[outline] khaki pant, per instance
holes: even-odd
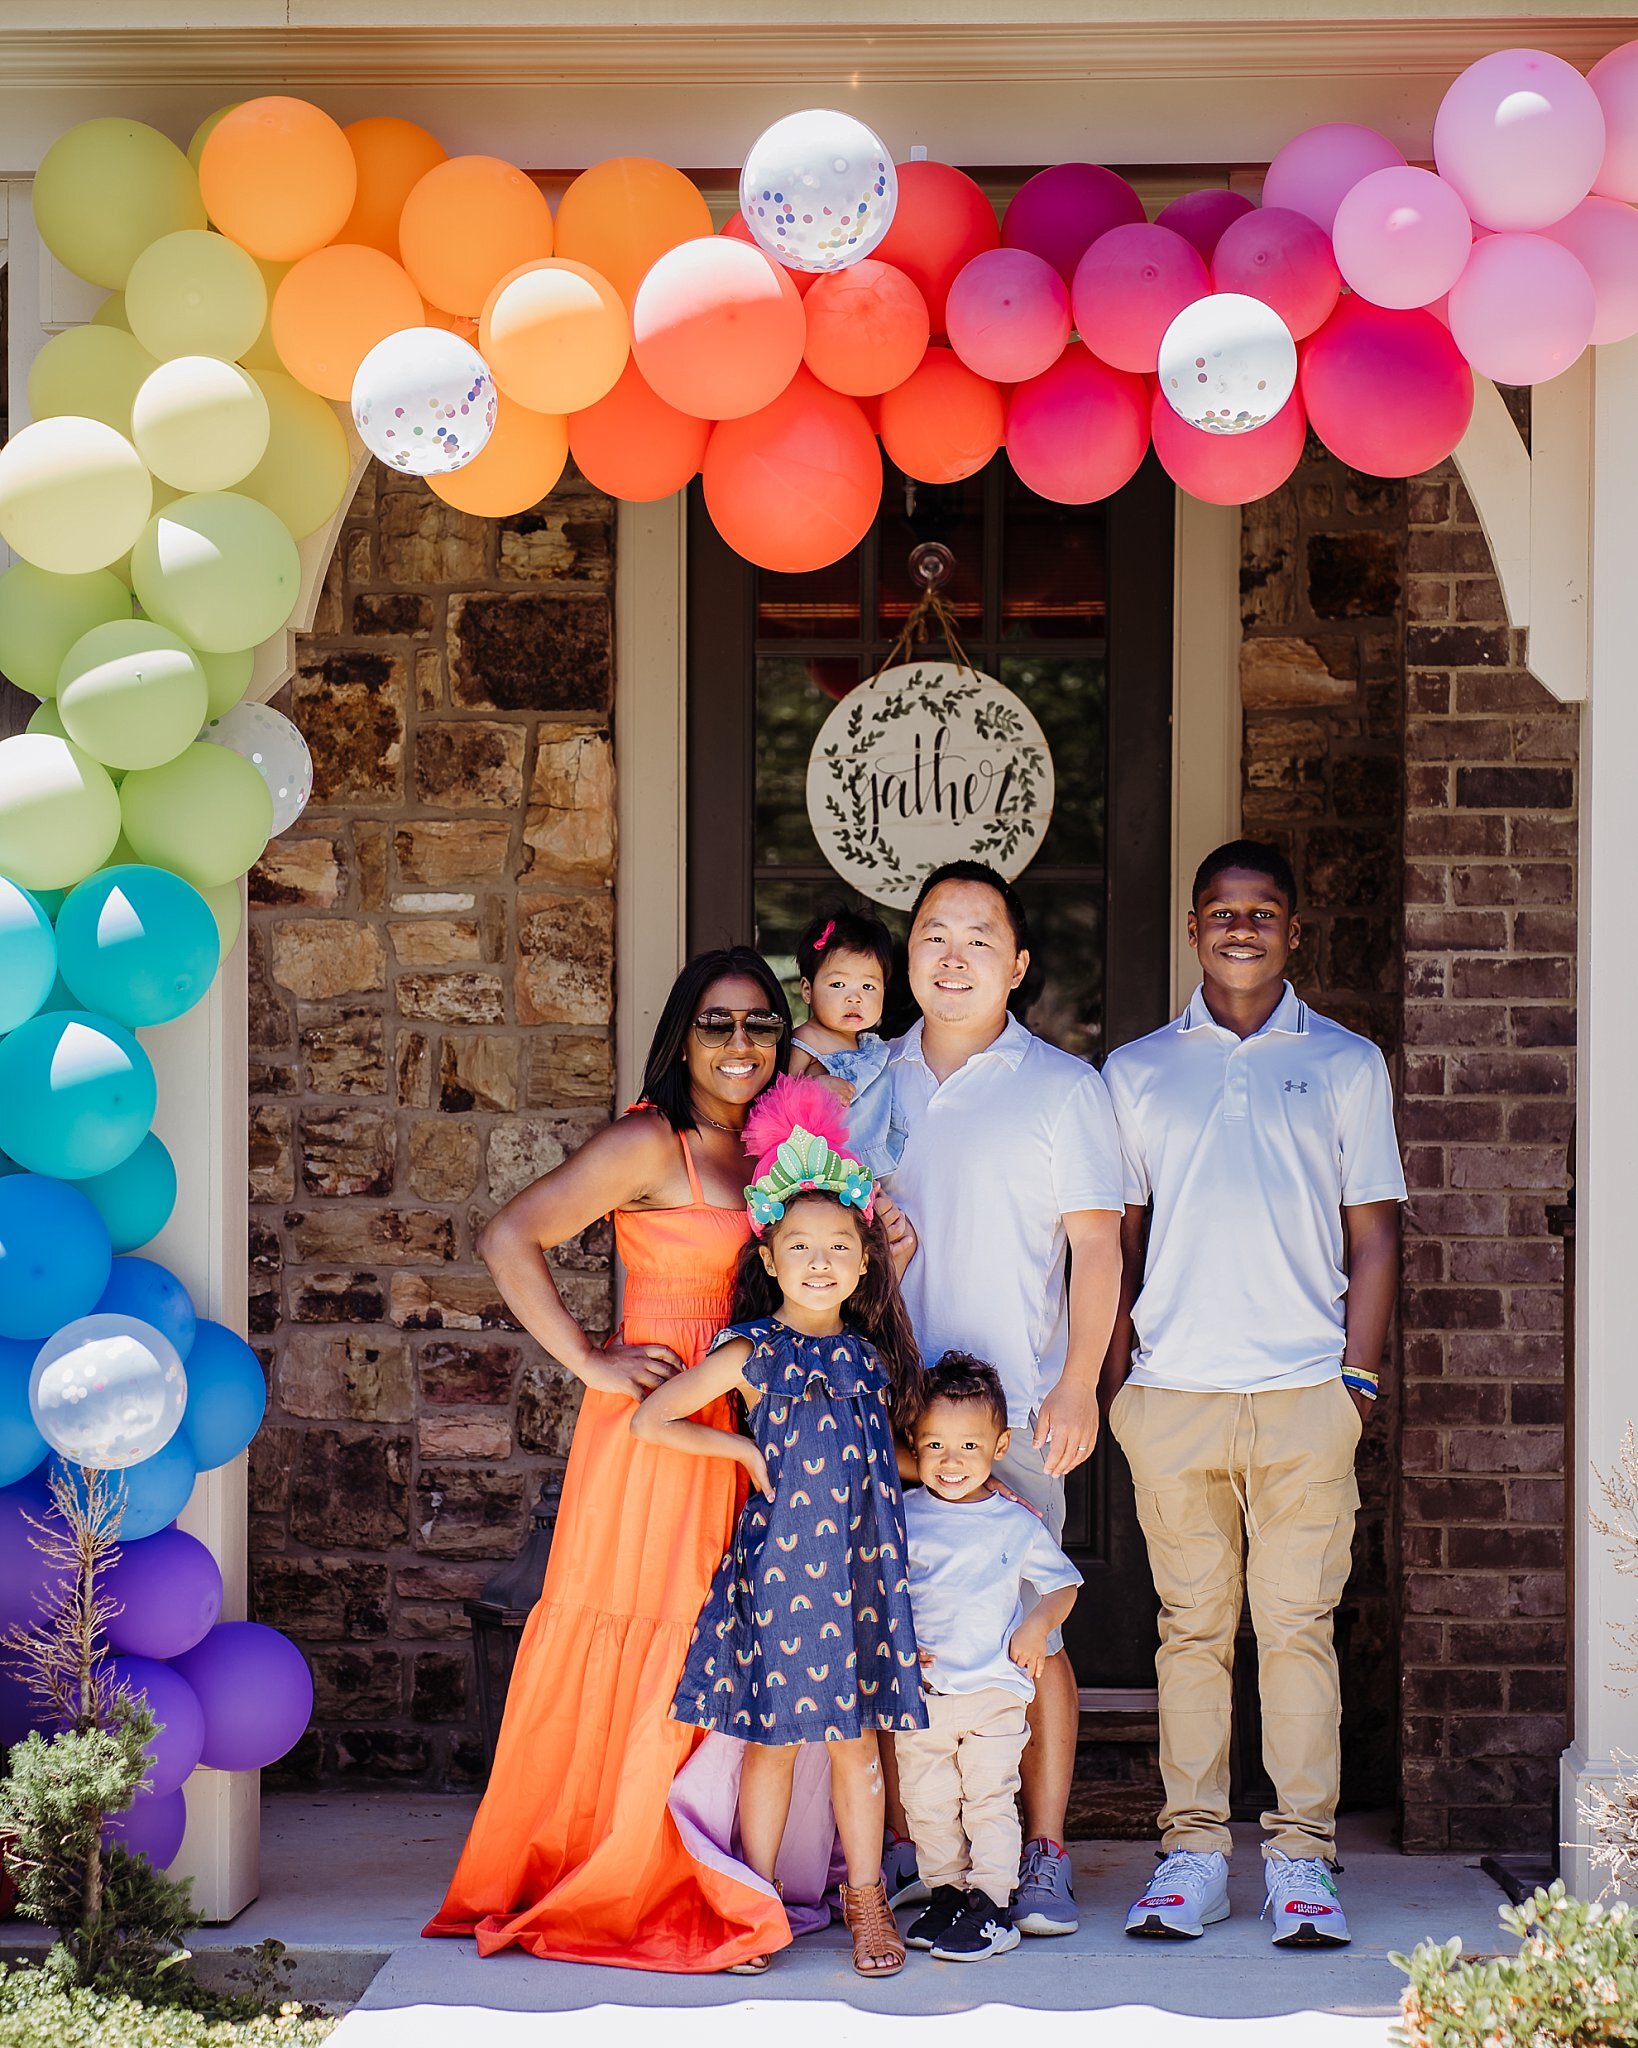
[[[1022,1842],[1016,1800],[1020,1784],[1019,1761],[1028,1736],[1027,1709],[1022,1697],[999,1686],[968,1694],[927,1694],[928,1729],[894,1735],[900,1791],[922,1881],[931,1889],[940,1885],[982,1890],[995,1904],[1007,1904],[1016,1886]]]
[[[1258,1641],[1264,1760],[1277,1802],[1261,1819],[1269,1846],[1293,1857],[1333,1857],[1340,1772],[1340,1694],[1331,1619],[1347,1580],[1358,1495],[1353,1463],[1361,1429],[1359,1413],[1339,1379],[1315,1386],[1242,1395],[1124,1386],[1111,1406],[1110,1427],[1129,1462],[1161,1610],[1158,1673],[1161,1766],[1166,1798],[1160,1818],[1163,1847],[1229,1852],[1229,1764],[1233,1647],[1242,1605],[1242,1574]]]

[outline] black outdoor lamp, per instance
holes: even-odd
[[[463,1603],[473,1634],[480,1718],[487,1759],[492,1764],[521,1632],[543,1588],[563,1481],[560,1467],[546,1472],[531,1517],[531,1529],[519,1552],[486,1582],[480,1595]]]

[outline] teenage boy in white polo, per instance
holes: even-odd
[[[1188,930],[1203,980],[1180,1019],[1111,1054],[1103,1070],[1119,1120],[1126,1166],[1125,1286],[1109,1358],[1110,1426],[1129,1461],[1161,1609],[1157,1664],[1162,1778],[1161,1863],[1126,1921],[1128,1934],[1188,1937],[1228,1914],[1230,1679],[1244,1575],[1258,1640],[1264,1759],[1276,1796],[1264,1818],[1267,1901],[1277,1945],[1335,1946],[1349,1939],[1334,1876],[1341,1706],[1331,1620],[1347,1579],[1356,1506],[1354,1451],[1374,1400],[1397,1282],[1398,1204],[1406,1196],[1386,1067],[1379,1049],[1301,1003],[1283,974],[1299,935],[1294,875],[1277,848],[1238,840],[1209,856],[1196,875]]]
[[[913,908],[907,975],[923,1018],[893,1049],[894,1093],[908,1136],[889,1190],[917,1230],[920,1250],[903,1277],[905,1299],[924,1358],[967,1350],[995,1364],[1005,1389],[1012,1440],[995,1477],[1041,1514],[1055,1542],[1062,1542],[1066,1475],[1092,1453],[1100,1421],[1096,1391],[1120,1293],[1123,1190],[1119,1138],[1104,1085],[1095,1068],[1032,1035],[1007,1009],[1030,964],[1023,905],[1003,877],[978,863],[958,862],[929,874]],[[1022,1764],[1025,1845],[1013,1921],[1027,1935],[1071,1933],[1078,1926],[1063,1838],[1079,1723],[1078,1687],[1056,1631],[1030,1710],[1031,1733]]]

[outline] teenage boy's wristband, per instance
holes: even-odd
[[[1345,1364],[1342,1368],[1341,1377],[1346,1388],[1352,1393],[1362,1394],[1371,1401],[1378,1399],[1380,1392],[1380,1377],[1378,1373],[1366,1368]]]

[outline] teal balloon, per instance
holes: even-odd
[[[35,889],[30,892],[49,918],[54,921],[69,892],[65,887],[52,889]]]
[[[9,1487],[33,1472],[45,1459],[49,1447],[33,1421],[28,1395],[32,1365],[39,1344],[0,1338],[0,1488]]]
[[[220,948],[216,919],[202,895],[189,883],[167,870],[145,865],[124,865],[100,871],[73,889],[57,918],[56,943],[62,976],[84,1007],[132,1027],[159,1025],[183,1014],[204,996],[217,970]]]
[[[0,875],[0,1032],[8,1032],[37,1012],[51,990],[57,971],[57,944],[49,915],[33,894]]]
[[[81,1179],[76,1185],[101,1216],[115,1253],[129,1253],[150,1242],[163,1229],[174,1208],[177,1190],[177,1173],[171,1155],[161,1139],[151,1130],[128,1159],[105,1173]]]
[[[0,1040],[0,1148],[30,1172],[73,1181],[109,1171],[130,1157],[150,1128],[158,1099],[154,1071],[146,1053],[127,1029],[107,1017],[75,1010],[37,1015]]]

